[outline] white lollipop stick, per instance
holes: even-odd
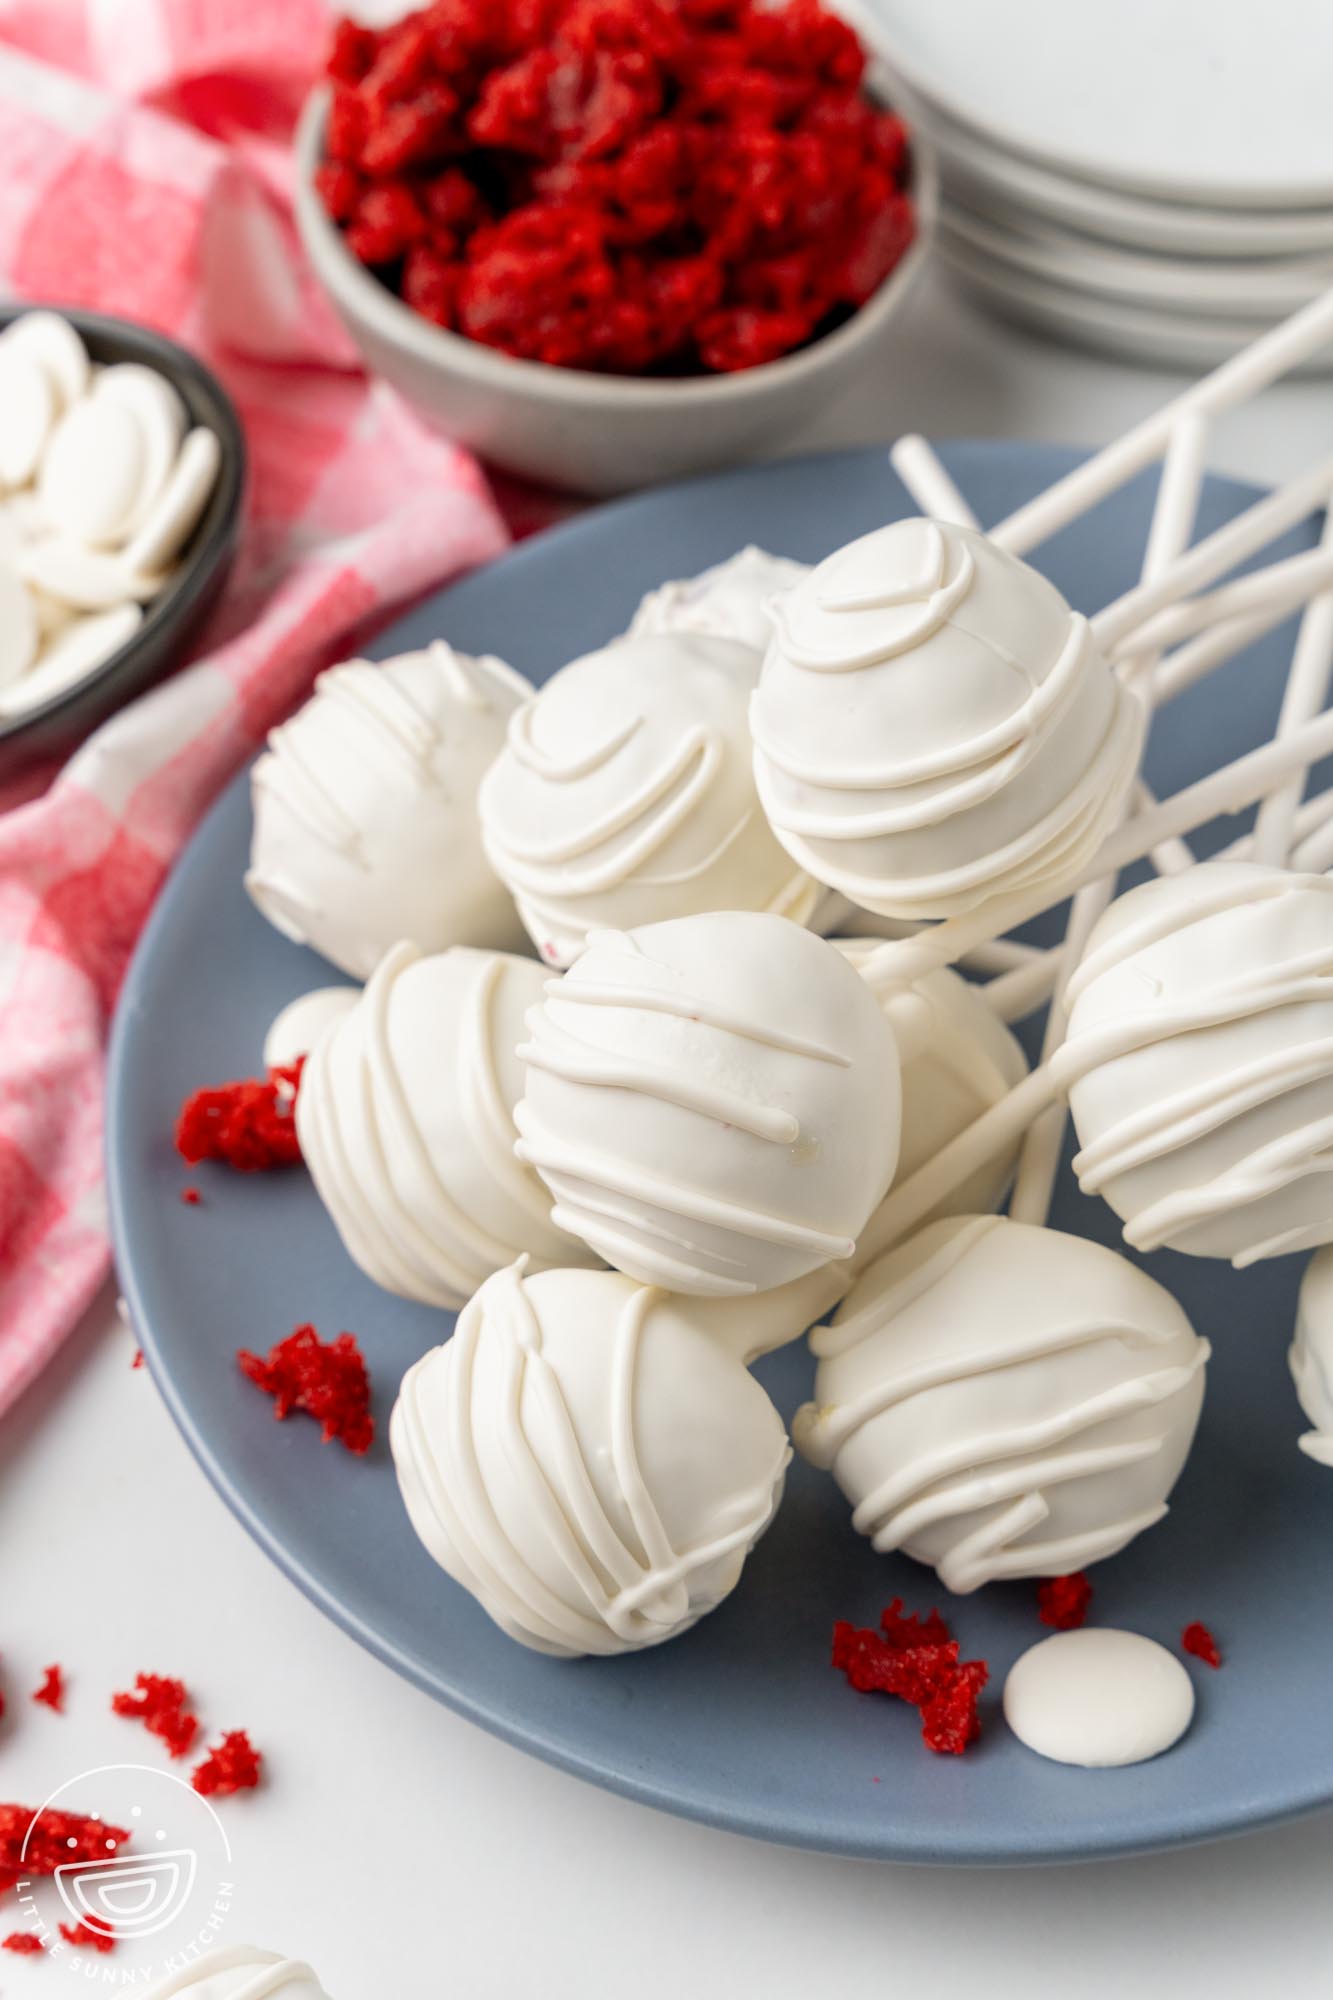
[[[1201,413],[1184,417],[1172,437],[1164,459],[1142,564],[1141,582],[1148,586],[1170,569],[1191,540],[1203,478],[1207,425]],[[1065,1134],[1066,1112],[1058,1099],[1042,1110],[1026,1134],[1018,1162],[1009,1211],[1014,1220],[1044,1225],[1048,1219]],[[1116,880],[1108,876],[1083,888],[1074,895],[1043,1038],[1042,1061],[1047,1064],[1064,1041],[1067,1023],[1065,989],[1082,956],[1090,933],[1110,902]],[[1158,647],[1140,637],[1131,656],[1122,663],[1124,677],[1151,709],[1151,674],[1161,656]]]
[[[1333,340],[1333,288],[1227,362],[1021,508],[991,531],[994,541],[1015,553],[1025,553],[1084,513],[1161,455],[1184,416],[1211,415],[1238,406]]]
[[[1325,706],[1333,664],[1333,588],[1312,600],[1304,613],[1293,653],[1276,732],[1277,740],[1285,740]],[[1303,782],[1297,778],[1268,795],[1259,808],[1255,829],[1255,859],[1263,864],[1282,865],[1287,859]],[[1326,507],[1320,552],[1333,559],[1333,498]]]
[[[1056,1089],[1049,1066],[1043,1065],[1025,1078],[889,1194],[871,1218],[856,1245],[855,1262],[859,1269],[910,1233],[975,1170],[1009,1148],[1055,1099]]]
[[[1333,454],[1328,454],[1309,470],[1253,504],[1174,560],[1150,581],[1140,583],[1096,615],[1091,621],[1094,634],[1104,650],[1117,648],[1122,640],[1137,634],[1151,616],[1213,582],[1320,507],[1333,485]]]
[[[1297,814],[1296,831],[1298,836],[1302,835],[1301,815],[1314,805],[1327,805],[1329,810],[1322,823],[1304,837],[1299,837],[1289,857],[1289,865],[1297,872],[1326,873],[1333,867],[1333,792],[1328,792],[1305,804]]]
[[[974,513],[926,439],[918,434],[908,434],[898,440],[890,450],[890,461],[896,473],[923,514],[961,527],[976,528],[980,525]]]
[[[1147,650],[1158,652],[1173,644],[1235,620],[1271,612],[1285,616],[1323,592],[1333,583],[1333,550],[1326,546],[1276,563],[1220,587],[1176,604],[1150,618],[1112,655],[1119,663],[1127,652],[1135,657]]]

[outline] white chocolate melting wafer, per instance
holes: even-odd
[[[199,426],[186,434],[174,467],[164,487],[124,551],[124,561],[134,572],[149,573],[159,570],[182,550],[207,507],[221,463],[221,447],[215,432]]]

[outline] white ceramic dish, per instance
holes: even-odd
[[[1066,173],[1160,198],[1239,207],[1291,207],[1333,204],[1333,121],[1329,115],[1329,79],[1333,72],[1333,10],[1326,0],[1269,0],[1260,11],[1248,0],[1118,0],[1114,6],[1071,5],[1068,0],[1017,0],[1002,9],[989,0],[951,0],[948,6],[923,5],[921,0],[861,0],[891,69],[934,105],[1000,146]]]
[[[1263,327],[1311,302],[1333,282],[1333,259],[1234,261],[1147,257],[1092,243],[1040,221],[1013,229],[946,201],[940,218],[941,242],[975,252],[1018,276],[1033,276],[1077,291],[1134,305],[1144,304],[1174,313],[1215,315],[1252,321]]]
[[[1108,299],[1092,300],[1083,294],[1036,277],[1009,271],[954,242],[940,248],[942,260],[982,302],[1017,323],[1096,352],[1130,362],[1159,364],[1192,372],[1221,363],[1253,340],[1259,322],[1209,315],[1188,315],[1130,306]],[[1327,362],[1294,373],[1326,374]]]
[[[1333,252],[1333,208],[1290,210],[1226,209],[1160,201],[1067,177],[992,146],[912,99],[909,107],[920,129],[928,130],[938,158],[945,194],[955,194],[1004,223],[1041,218],[1124,249],[1189,257],[1264,259]]]
[[[327,93],[319,89],[310,98],[298,127],[296,213],[304,248],[339,315],[373,371],[387,379],[428,422],[500,466],[576,492],[611,494],[762,455],[855,385],[878,361],[895,336],[892,323],[922,268],[935,221],[937,176],[929,146],[914,146],[915,243],[873,297],[839,329],[784,359],[732,375],[680,380],[649,380],[594,374],[516,359],[439,328],[408,308],[350,255],[312,187],[321,155]]]

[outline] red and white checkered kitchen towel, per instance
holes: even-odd
[[[0,0],[0,287],[13,296],[114,312],[157,327],[207,355],[236,397],[250,441],[252,480],[246,536],[232,581],[191,666],[108,722],[65,766],[0,789],[0,1412],[51,1356],[102,1280],[109,1264],[102,1173],[103,1052],[110,1011],[129,955],[167,870],[207,804],[272,725],[378,612],[502,548],[507,532],[475,462],[422,428],[390,391],[370,383],[302,265],[286,210],[287,132],[321,57],[328,20],[321,0]]]

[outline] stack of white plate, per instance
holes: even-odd
[[[942,177],[941,252],[968,287],[999,311],[1048,332],[1125,357],[1192,366],[1217,362],[1333,283],[1333,0],[984,0],[856,0],[853,16],[884,60],[898,101],[938,152]]]

